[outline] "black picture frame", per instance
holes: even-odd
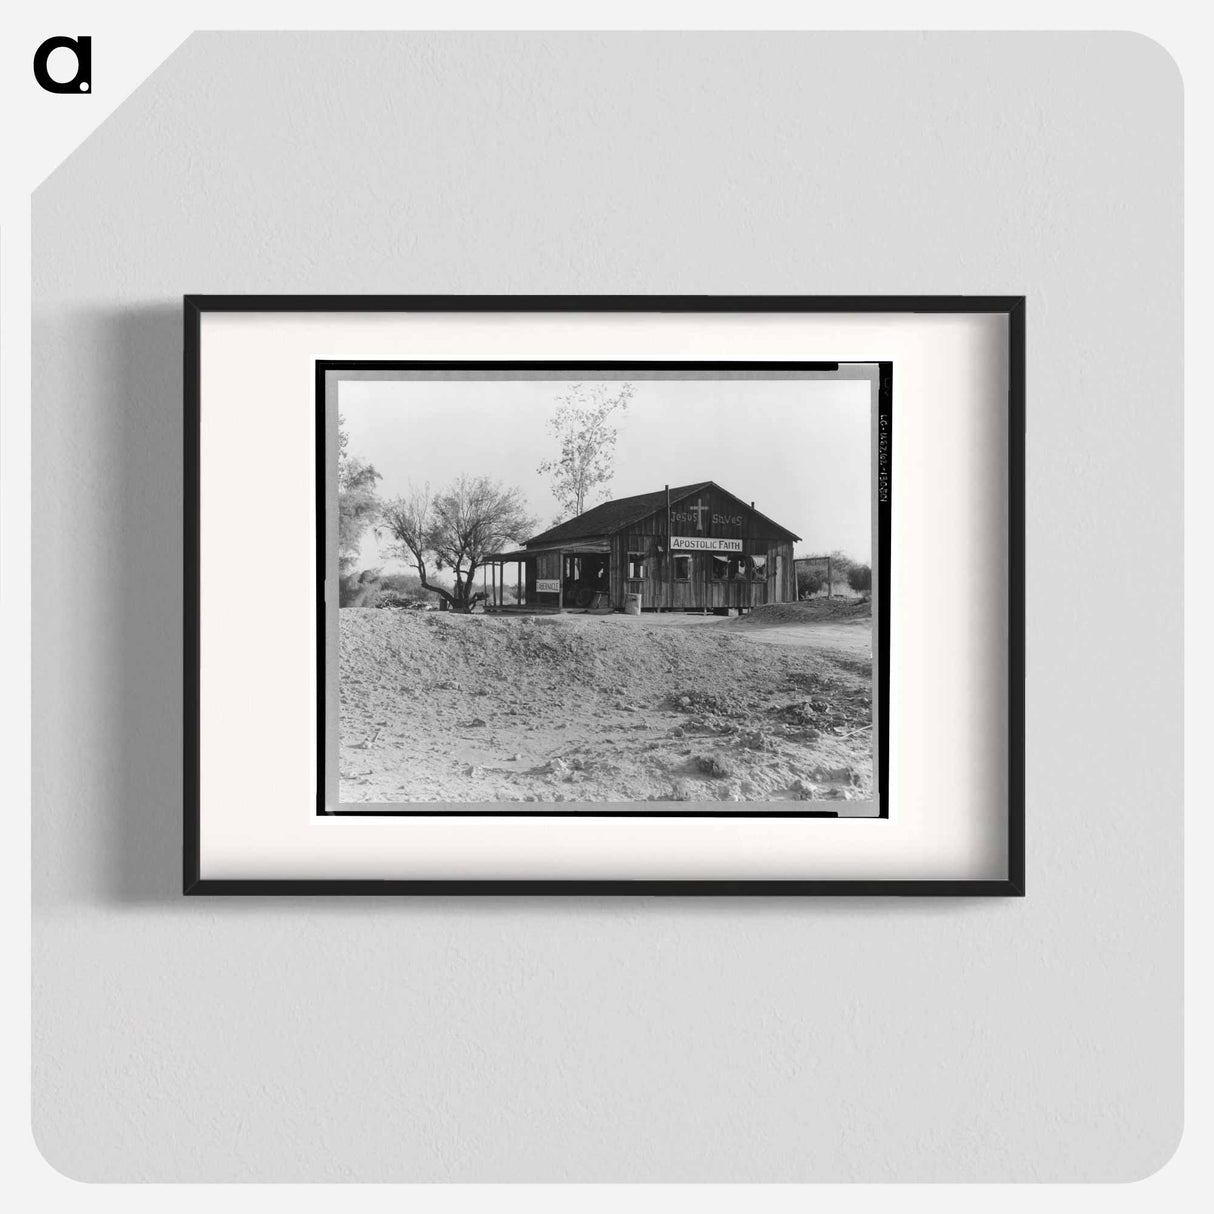
[[[183,893],[187,895],[393,896],[404,895],[884,896],[1025,896],[1024,712],[1025,594],[1025,296],[449,296],[185,295],[183,302],[184,324],[184,529],[183,540],[184,706]],[[1006,877],[994,880],[611,880],[203,879],[200,870],[200,520],[201,322],[205,312],[562,312],[658,313],[980,313],[1004,316],[1008,327],[1009,371],[1008,402],[1008,804]],[[881,612],[878,624],[878,645],[887,669],[890,613]],[[323,697],[323,654],[318,654],[318,696]],[[323,477],[323,449],[318,443],[316,475]],[[878,544],[888,546],[887,523]]]

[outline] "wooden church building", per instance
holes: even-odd
[[[707,481],[604,502],[530,539],[517,551],[496,553],[486,559],[492,580],[488,607],[506,607],[507,591],[517,604],[534,607],[633,610],[641,610],[725,612],[796,599],[793,545],[800,538],[714,482]]]

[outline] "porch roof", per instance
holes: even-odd
[[[561,552],[571,555],[586,553],[610,553],[610,544],[607,538],[588,540],[571,540],[565,543],[556,543],[498,553],[488,554],[483,558],[483,562],[517,561],[540,554],[552,552]]]

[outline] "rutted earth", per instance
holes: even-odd
[[[340,611],[340,765],[342,802],[552,802],[821,800],[837,811],[872,797],[871,618],[867,605],[820,601],[760,608],[744,619],[677,615],[545,615],[510,617],[349,608]]]

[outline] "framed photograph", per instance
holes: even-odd
[[[1024,894],[1023,667],[1024,301],[1020,297],[185,297],[185,893]]]

